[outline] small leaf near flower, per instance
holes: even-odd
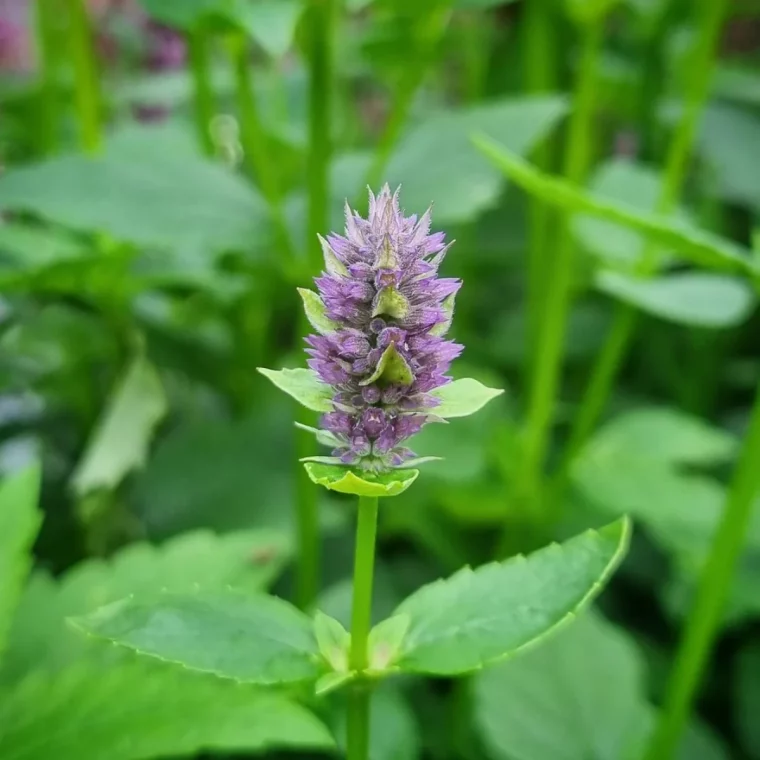
[[[340,622],[320,611],[316,611],[314,622],[314,633],[320,652],[333,671],[343,673],[348,672],[348,655],[350,644],[350,635],[345,629]]]
[[[456,293],[453,293],[444,299],[441,306],[446,316],[445,320],[434,325],[429,331],[430,335],[437,336],[445,336],[452,324],[455,305]]]
[[[297,288],[298,292],[302,299],[305,313],[309,322],[316,331],[323,335],[334,333],[339,329],[339,325],[326,316],[326,308],[322,300],[318,294],[310,290],[302,288]]]
[[[272,370],[264,368],[258,368],[259,372],[266,377],[276,386],[295,399],[306,408],[319,412],[330,412],[333,408],[331,400],[333,391],[328,385],[319,380],[317,376],[312,370],[301,368],[292,369]]]
[[[433,408],[433,414],[444,419],[468,416],[478,411],[490,401],[503,393],[503,389],[492,389],[471,378],[464,378],[455,381],[432,392],[431,395],[440,399],[441,404]]]
[[[375,301],[372,316],[375,317],[385,315],[397,319],[404,319],[407,315],[409,311],[409,301],[403,294],[393,287],[385,287],[379,292]]]
[[[375,371],[366,379],[359,383],[360,386],[366,386],[372,383],[378,382],[382,385],[396,385],[409,386],[414,380],[414,376],[408,364],[398,351],[395,344],[390,344],[386,349],[379,360]]]
[[[382,674],[392,666],[401,651],[403,642],[411,623],[411,616],[404,614],[400,614],[387,619],[378,624],[371,630],[368,641],[369,651],[369,671],[377,675]]]
[[[347,467],[313,462],[306,462],[304,466],[310,479],[315,483],[337,492],[359,496],[388,497],[398,495],[407,489],[419,475],[419,471],[414,469],[394,470],[388,472],[373,474],[358,474]]]
[[[327,695],[353,679],[354,674],[350,672],[329,672],[318,679],[315,685],[315,695],[319,697]]]

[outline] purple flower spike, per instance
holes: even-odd
[[[363,219],[346,205],[346,236],[332,235],[322,241],[326,270],[315,280],[323,308],[319,322],[311,321],[321,334],[307,337],[309,365],[332,390],[333,411],[323,415],[319,423],[338,443],[332,454],[342,462],[375,473],[401,466],[416,455],[402,444],[430,421],[437,419],[434,414],[438,401],[430,392],[450,382],[447,372],[451,361],[461,353],[463,347],[444,338],[451,323],[455,295],[461,285],[461,280],[436,277],[448,247],[441,232],[430,234],[431,215],[405,217],[398,206],[398,191],[392,195],[387,184],[376,197],[370,191],[368,219]]]

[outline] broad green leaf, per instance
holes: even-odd
[[[157,372],[144,356],[138,356],[132,362],[110,399],[89,442],[87,447],[71,478],[71,486],[75,494],[80,497],[101,489],[111,490],[117,487],[126,475],[144,465],[155,428],[167,412],[167,404],[164,390]]]
[[[266,249],[269,235],[268,213],[264,201],[249,184],[220,165],[199,156],[194,135],[171,125],[157,127],[128,127],[111,136],[101,156],[95,158],[78,154],[68,155],[6,171],[0,179],[0,195],[5,210],[30,212],[73,229],[106,234],[117,240],[181,251],[183,265],[188,266],[197,257],[219,254],[231,249],[262,252]]]
[[[310,479],[316,484],[321,485],[328,489],[341,493],[360,496],[388,497],[398,495],[407,489],[416,479],[419,474],[418,470],[405,470],[401,469],[379,474],[364,473],[358,474],[347,467],[306,461],[304,466]]]
[[[302,299],[305,313],[309,322],[316,331],[323,335],[333,333],[338,329],[338,325],[326,316],[326,308],[319,295],[313,291],[306,289],[298,288],[298,292]]]
[[[715,67],[713,81],[713,94],[723,100],[734,101],[739,104],[753,106],[760,105],[760,83],[753,68],[743,63],[734,63],[730,61],[717,61]],[[714,118],[715,109],[719,112],[723,109],[719,105],[716,109],[709,107],[705,115],[705,122],[703,128],[703,139],[707,139],[713,129],[709,119]]]
[[[142,600],[128,598],[105,606],[88,616],[74,619],[74,624],[83,631],[150,657],[180,665],[191,670],[210,673],[239,682],[265,685],[290,683],[316,679],[320,674],[319,654],[310,619],[287,602],[271,596],[219,590],[189,594],[167,593]]]
[[[494,389],[486,387],[478,381],[471,378],[463,378],[454,381],[432,392],[432,395],[440,399],[442,403],[434,408],[434,414],[445,419],[468,416],[480,410],[490,401],[503,393],[503,389]]]
[[[630,159],[612,158],[601,165],[592,177],[588,190],[596,197],[623,203],[644,212],[655,213],[662,190],[662,179],[660,174],[653,169]],[[646,242],[643,236],[635,230],[604,219],[591,216],[580,215],[573,218],[572,223],[576,236],[585,249],[602,261],[612,266],[631,267],[640,262]],[[684,224],[689,220],[682,210],[675,215]]]
[[[656,317],[683,325],[715,329],[732,327],[743,323],[751,314],[756,302],[753,290],[745,281],[740,278],[702,272],[679,272],[646,279],[636,278],[610,271],[602,271],[597,275],[596,286],[605,293]]]
[[[10,633],[8,655],[0,671],[0,678],[13,679],[33,669],[59,670],[66,667],[85,655],[103,657],[110,656],[114,648],[99,648],[94,653],[92,643],[64,623],[67,617],[88,614],[99,607],[132,595],[141,596],[154,593],[157,588],[178,592],[234,587],[250,591],[265,589],[279,575],[291,555],[291,543],[286,534],[272,530],[244,531],[221,536],[202,530],[180,535],[159,546],[139,542],[126,547],[107,560],[93,559],[78,564],[55,581],[43,570],[33,574],[20,600]]]
[[[308,409],[319,412],[328,412],[333,410],[332,398],[333,394],[332,388],[318,379],[317,375],[312,370],[303,368],[274,370],[258,368],[259,372],[266,377],[277,387],[285,392]]]
[[[745,249],[729,241],[695,228],[678,225],[674,220],[639,211],[625,204],[605,200],[585,191],[562,179],[543,173],[492,139],[481,134],[475,134],[472,138],[475,145],[499,167],[508,177],[524,190],[547,203],[571,212],[586,213],[638,230],[663,246],[672,249],[685,259],[706,267],[755,275],[759,269]]]
[[[648,724],[644,661],[634,642],[622,631],[592,611],[588,611],[543,644],[518,657],[486,670],[476,677],[474,712],[476,726],[493,760],[579,760],[633,760],[631,750]],[[610,677],[614,677],[615,688],[610,689]]]
[[[132,659],[110,670],[80,662],[53,677],[38,672],[11,689],[0,690],[0,756],[9,760],[132,760],[148,760],[158,757],[192,756],[209,751],[224,753],[262,752],[275,749],[328,750],[334,745],[330,732],[313,714],[290,699],[267,690],[234,683],[156,663]]]
[[[267,54],[273,57],[283,57],[292,46],[298,21],[305,7],[303,0],[256,0],[252,2],[238,0],[236,12],[238,24],[249,33],[252,39],[256,41]]]
[[[597,531],[588,531],[560,545],[553,544],[526,557],[520,556],[473,570],[466,568],[447,579],[422,587],[398,607],[397,613],[411,616],[411,622],[398,663],[401,670],[442,675],[455,675],[470,672],[515,655],[525,648],[536,644],[549,633],[568,621],[598,595],[626,552],[629,535],[629,523],[624,518]]]
[[[760,724],[757,719],[760,714],[760,647],[755,643],[744,648],[739,654],[735,671],[736,695],[736,715],[739,734],[743,748],[753,760],[760,760]]]
[[[492,102],[488,104],[432,116],[415,128],[403,139],[391,158],[384,178],[392,185],[403,184],[405,208],[422,210],[434,202],[436,224],[469,221],[485,209],[495,205],[505,182],[501,174],[477,153],[468,140],[474,130],[505,139],[510,150],[523,156],[550,133],[567,111],[566,99],[556,96],[543,96]]]
[[[32,563],[31,550],[41,522],[41,516],[37,507],[40,485],[41,474],[39,465],[35,465],[8,476],[0,482],[0,656],[5,649],[6,639],[23,586]]]

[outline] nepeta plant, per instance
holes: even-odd
[[[376,682],[399,672],[460,677],[519,652],[565,622],[597,594],[623,556],[629,535],[625,519],[531,554],[473,569],[465,568],[449,578],[420,588],[400,604],[391,617],[372,626],[371,603],[379,498],[398,495],[412,485],[425,458],[417,458],[407,444],[421,426],[475,413],[500,392],[471,379],[450,380],[447,368],[463,347],[445,338],[451,323],[459,280],[437,276],[447,250],[442,233],[430,233],[430,215],[405,217],[387,186],[376,196],[371,195],[367,220],[346,208],[346,236],[330,235],[323,243],[326,270],[316,281],[319,292],[301,291],[306,313],[317,334],[308,337],[309,369],[261,370],[273,382],[305,406],[322,414],[318,428],[312,428],[318,442],[331,448],[329,456],[307,456],[304,464],[313,482],[337,492],[359,496],[358,506],[351,631],[318,610],[311,618],[287,602],[270,596],[216,590],[185,594],[170,592],[118,601],[77,622],[78,627],[144,654],[230,679],[270,686],[311,682],[318,697],[340,688],[347,697],[347,756],[352,760],[366,760],[370,750],[370,698]]]

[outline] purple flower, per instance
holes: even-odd
[[[319,424],[337,442],[333,455],[343,463],[378,473],[400,465],[416,455],[402,444],[432,419],[439,400],[430,392],[452,380],[446,375],[451,361],[461,353],[463,347],[444,338],[451,322],[455,295],[462,281],[436,276],[447,250],[443,233],[430,233],[430,209],[419,220],[416,215],[405,217],[398,206],[398,191],[392,195],[387,184],[376,197],[370,191],[368,219],[363,219],[347,206],[345,236],[331,235],[321,240],[327,269],[315,280],[323,306],[325,322],[317,326],[321,334],[307,337],[309,365],[323,382],[333,387],[333,411],[322,416]]]

